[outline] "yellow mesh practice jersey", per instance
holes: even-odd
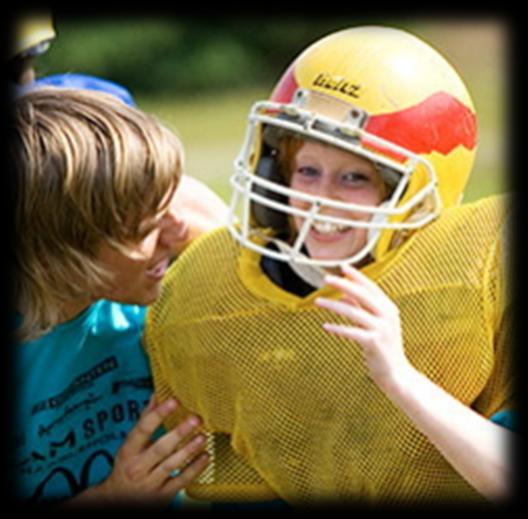
[[[340,297],[336,290],[326,286],[303,298],[286,292],[271,282],[259,267],[260,255],[239,246],[224,227],[195,241],[171,268],[165,279],[162,298],[148,311],[145,340],[151,360],[158,398],[177,397],[186,409],[181,413],[196,412],[203,418],[213,462],[200,479],[187,490],[191,496],[209,500],[247,500],[281,498],[293,504],[357,501],[392,503],[454,502],[480,500],[480,496],[461,478],[403,412],[396,407],[369,378],[360,347],[352,341],[325,333],[323,322],[346,323],[345,319],[313,305],[316,296]],[[418,232],[385,260],[362,270],[381,287],[400,309],[406,355],[414,366],[447,391],[486,417],[510,405],[512,383],[508,363],[511,310],[506,295],[506,270],[503,262],[507,198],[494,197],[448,210],[436,221]],[[175,413],[165,424],[170,428],[183,416]]]

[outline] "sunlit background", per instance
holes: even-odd
[[[479,149],[473,174],[465,195],[466,201],[509,190],[509,174],[505,157],[507,111],[505,90],[508,73],[508,29],[500,19],[436,18],[355,18],[351,16],[305,20],[293,17],[271,18],[234,16],[216,19],[182,18],[168,16],[119,18],[62,16],[55,12],[54,19],[58,35],[49,52],[38,61],[37,72],[39,76],[64,72],[80,72],[97,75],[124,85],[131,91],[139,107],[155,115],[182,137],[186,151],[186,173],[203,180],[227,201],[229,197],[228,178],[232,171],[232,164],[242,142],[248,110],[254,101],[267,97],[285,68],[302,49],[325,34],[351,26],[369,24],[394,26],[412,32],[436,48],[453,64],[465,81],[473,97],[479,121]]]

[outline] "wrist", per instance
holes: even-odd
[[[86,490],[86,494],[87,492],[86,498],[88,498],[95,502],[103,504],[110,504],[116,501],[117,496],[115,491],[112,486],[110,478],[108,478]]]
[[[380,387],[387,396],[396,403],[407,397],[407,395],[412,394],[416,391],[416,386],[419,382],[420,373],[409,363],[404,363],[392,371],[390,376],[385,378],[385,380],[380,385]]]
[[[61,506],[66,508],[73,507],[80,505],[107,504],[110,499],[111,493],[107,491],[106,480],[101,483],[87,488],[70,499],[64,502]]]

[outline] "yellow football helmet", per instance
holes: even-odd
[[[343,30],[324,37],[310,46],[296,58],[279,80],[269,100],[255,103],[250,112],[245,140],[235,163],[235,172],[231,179],[233,194],[230,210],[229,227],[233,236],[245,246],[279,260],[326,267],[357,263],[369,255],[378,260],[388,251],[401,243],[412,231],[425,225],[437,217],[441,209],[460,202],[475,158],[477,139],[476,115],[470,95],[456,71],[437,51],[413,35],[398,29],[370,26]],[[288,187],[277,164],[277,141],[287,133],[333,145],[372,160],[391,188],[389,198],[376,207],[345,203],[296,191]],[[368,229],[367,245],[351,257],[332,260],[317,260],[305,256],[301,249],[311,226],[316,222]],[[262,236],[283,236],[290,215],[300,216],[305,221],[294,241],[277,251],[262,245]],[[356,218],[338,218],[323,214],[325,208],[336,208],[356,214]],[[287,201],[293,198],[311,202],[307,211],[291,207]],[[370,216],[368,221],[357,219],[358,214]]]
[[[14,58],[15,56],[26,57],[43,54],[49,47],[51,42],[56,36],[51,15],[47,12],[35,12],[13,17],[13,37],[10,50],[9,57]]]

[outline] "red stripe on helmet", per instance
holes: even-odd
[[[396,112],[370,117],[365,127],[366,131],[400,146],[417,154],[428,154],[434,151],[447,155],[460,144],[470,150],[475,148],[477,140],[477,127],[475,114],[466,106],[452,96],[444,92],[440,92],[431,96],[418,105]],[[363,143],[371,148],[382,149],[377,145],[369,143],[367,137]],[[382,150],[387,154],[393,156],[399,160],[404,158],[386,150]]]
[[[295,92],[299,86],[295,78],[294,73],[294,66],[292,65],[284,74],[272,93],[270,98],[272,102],[285,103],[290,103],[292,99]]]

